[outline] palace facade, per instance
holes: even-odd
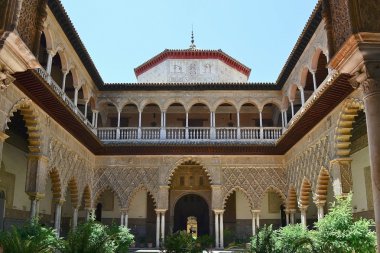
[[[54,227],[64,237],[70,229],[91,216],[106,224],[117,223],[130,228],[140,246],[151,244],[157,247],[167,234],[180,230],[191,230],[199,235],[208,234],[215,238],[215,248],[222,248],[233,240],[246,240],[264,224],[273,224],[276,228],[293,222],[312,228],[314,222],[326,214],[334,197],[353,192],[353,212],[355,216],[376,219],[376,230],[380,231],[380,30],[378,0],[319,0],[275,83],[248,83],[251,69],[221,50],[199,50],[193,40],[189,48],[164,51],[135,68],[137,81],[133,83],[105,83],[102,79],[59,0],[5,0],[0,5],[0,228],[6,231],[12,225],[20,225],[38,215],[44,224]]]

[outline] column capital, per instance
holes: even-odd
[[[261,210],[257,209],[252,209],[251,212],[253,214],[260,214],[261,212]]]
[[[45,196],[45,194],[44,193],[34,192],[30,192],[26,193],[28,194],[30,200],[36,200],[38,201],[44,198]]]
[[[159,188],[165,190],[165,189],[169,190],[170,188],[170,186],[166,185],[160,185]]]
[[[317,207],[324,207],[326,203],[326,200],[317,200],[315,201],[314,202]]]
[[[128,208],[121,208],[120,211],[122,213],[128,213]]]
[[[0,132],[0,142],[4,142],[8,137],[9,139],[9,136],[3,132]]]
[[[220,209],[215,209],[213,210],[215,214],[223,214],[225,211],[226,210]]]
[[[164,213],[168,210],[166,209],[155,209],[156,214],[161,214],[159,213],[166,214]]]
[[[295,209],[288,209],[288,210],[290,214],[295,214],[297,210]]]
[[[301,212],[306,212],[309,206],[307,205],[308,206],[304,205],[300,205],[299,208]]]
[[[57,205],[58,204],[62,206],[64,204],[65,200],[64,198],[59,198],[61,199],[54,199],[54,201]]]
[[[363,91],[365,97],[371,94],[376,93],[380,93],[380,63],[379,61],[375,61],[373,62],[367,62],[363,63],[363,66],[353,74],[353,76],[349,81],[352,87],[356,89],[360,87]]]
[[[222,186],[219,184],[212,184],[211,187],[213,189],[221,189]]]

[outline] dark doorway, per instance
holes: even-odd
[[[182,197],[178,200],[175,206],[174,213],[174,223],[173,232],[184,230],[186,230],[187,218],[194,215],[197,219],[198,233],[199,236],[209,234],[209,209],[208,205],[205,200],[201,197],[197,195],[193,194],[189,194]]]
[[[95,220],[99,222],[101,222],[102,216],[102,204],[100,203],[98,203],[96,207],[95,214]]]

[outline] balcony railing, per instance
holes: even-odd
[[[205,127],[165,127],[167,128],[153,127],[109,127],[105,128],[97,128],[97,135],[101,141],[134,141],[139,140],[143,141],[150,140],[222,140],[230,141],[228,140],[241,140],[245,141],[250,140],[257,140],[276,141],[282,134],[284,128],[278,127],[265,127],[261,128],[257,127],[244,127],[240,128],[232,127],[215,128]]]
[[[75,114],[79,119],[83,122],[92,130],[93,130],[93,126],[92,126],[91,122],[89,122],[85,116],[77,107],[74,103],[65,93],[61,88],[45,70],[41,68],[36,69],[36,71],[49,85],[52,89],[65,103]]]

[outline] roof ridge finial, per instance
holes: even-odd
[[[196,49],[196,45],[193,43],[195,42],[194,38],[194,34],[193,25],[192,25],[191,40],[191,44],[189,48],[189,49],[194,50]]]

